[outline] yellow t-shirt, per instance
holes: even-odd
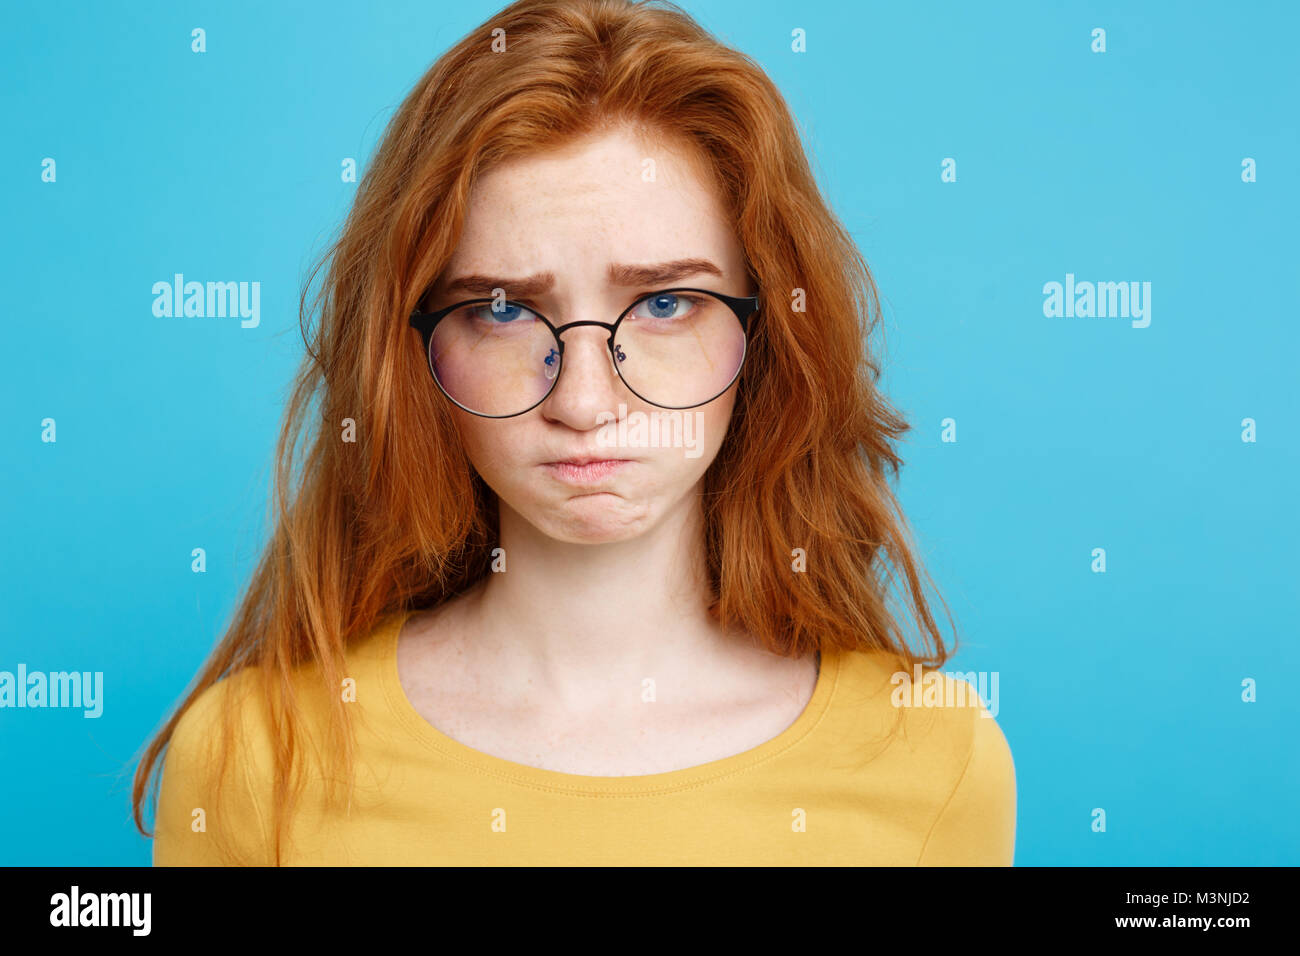
[[[1009,865],[1013,862],[1016,804],[1014,765],[1005,737],[968,682],[940,675],[945,692],[965,691],[967,704],[926,706],[916,683],[904,694],[890,676],[901,670],[896,659],[879,653],[825,651],[812,699],[791,727],[753,749],[686,769],[640,776],[606,777],[575,775],[526,766],[470,748],[438,731],[416,711],[400,686],[396,660],[398,630],[410,612],[392,614],[347,653],[347,676],[355,678],[356,782],[349,809],[324,804],[322,785],[310,782],[288,827],[282,862],[291,865]],[[157,812],[153,856],[155,865],[272,865],[270,734],[260,706],[246,707],[248,728],[235,751],[223,803],[212,801],[215,766],[207,747],[218,738],[220,708],[233,700],[252,702],[257,672],[245,669],[204,691],[178,723],[166,754]],[[322,697],[314,665],[300,671],[295,686],[312,729],[323,725]]]

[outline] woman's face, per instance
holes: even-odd
[[[686,286],[737,296],[752,296],[742,250],[703,169],[678,147],[619,128],[490,169],[473,187],[460,244],[423,306],[428,310],[504,290],[504,298],[531,306],[557,326],[579,321],[612,322],[633,303],[658,290]],[[453,407],[461,437],[473,466],[499,497],[504,522],[510,509],[549,538],[574,543],[614,542],[635,537],[694,504],[696,487],[721,445],[733,409],[736,385],[706,405],[669,412],[634,395],[614,371],[606,329],[584,325],[564,331],[563,371],[543,403],[517,417],[490,419]],[[569,459],[621,459],[604,474],[553,465]],[[455,280],[466,275],[489,280],[485,288],[456,287]],[[672,416],[680,422],[680,431],[669,428]]]

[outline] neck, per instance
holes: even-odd
[[[516,686],[531,685],[551,698],[576,707],[598,705],[602,699],[619,700],[639,691],[646,677],[680,687],[690,674],[704,672],[734,645],[707,615],[708,593],[699,495],[687,495],[676,512],[666,515],[649,531],[630,540],[601,544],[570,544],[544,535],[503,502],[499,503],[500,544],[505,554],[506,570],[488,574],[477,595],[473,654],[491,659],[496,675]]]

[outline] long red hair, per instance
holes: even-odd
[[[293,673],[313,661],[332,703],[323,757],[336,763],[324,780],[351,780],[353,760],[350,714],[339,693],[346,649],[392,612],[437,605],[487,574],[496,537],[495,496],[475,473],[458,440],[448,402],[439,400],[408,315],[455,251],[473,179],[497,162],[621,122],[686,139],[712,172],[761,296],[728,435],[704,479],[702,504],[713,617],[722,627],[744,629],[777,655],[800,656],[822,648],[893,651],[905,665],[941,665],[950,655],[927,607],[906,521],[887,482],[903,463],[893,447],[910,426],[874,387],[880,371],[867,346],[881,316],[876,289],[866,263],[818,190],[786,102],[759,65],[718,41],[672,3],[619,0],[519,0],[472,31],[434,64],[396,111],[363,178],[341,235],[313,269],[299,303],[307,354],[298,372],[277,447],[270,540],[228,629],[181,704],[144,751],[131,789],[134,821],[145,836],[142,804],[179,718],[202,692],[236,670],[261,667],[274,759],[275,858],[303,780]],[[894,571],[901,571],[921,644],[913,650],[887,599]],[[234,716],[223,722],[221,777],[231,748]],[[326,281],[307,308],[308,288],[327,265]],[[347,418],[355,422],[355,442],[339,438]],[[806,554],[806,571],[792,571],[795,548]]]

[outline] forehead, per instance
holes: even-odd
[[[480,176],[472,189],[461,238],[448,268],[523,274],[547,270],[574,280],[603,272],[608,262],[656,262],[696,256],[717,262],[725,271],[742,270],[743,255],[704,157],[678,139],[618,126],[539,153],[505,161]]]

